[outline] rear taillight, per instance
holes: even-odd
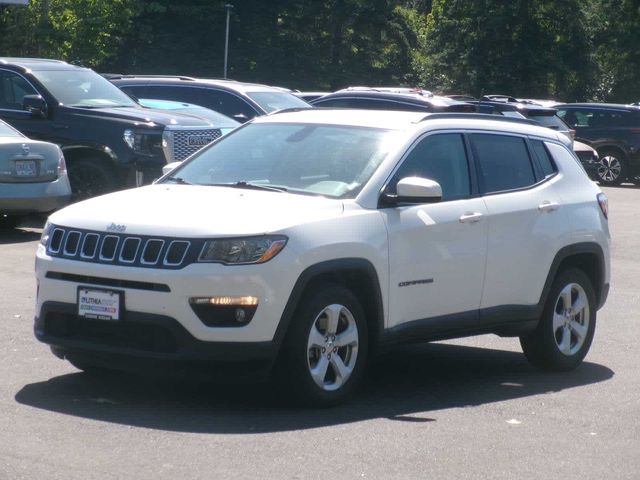
[[[67,169],[65,159],[63,154],[62,151],[60,151],[57,169],[58,176],[60,176],[67,173]]]
[[[569,129],[570,134],[573,139],[575,139],[576,135],[576,130],[574,129]]]
[[[635,134],[640,134],[640,128],[631,128],[629,131],[630,133]]]
[[[597,200],[601,210],[605,218],[608,219],[608,200],[607,196],[603,193],[599,193],[597,196]]]

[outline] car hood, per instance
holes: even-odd
[[[77,115],[88,117],[110,118],[129,123],[139,123],[148,124],[184,126],[197,127],[214,127],[213,123],[206,119],[195,115],[188,115],[176,112],[170,112],[166,110],[159,110],[143,107],[95,108],[68,107]]]
[[[342,214],[344,207],[341,201],[319,197],[296,195],[287,193],[251,190],[237,188],[159,184],[114,193],[76,203],[53,214],[50,218],[51,223],[60,226],[99,231],[111,230],[141,235],[188,237],[234,236],[255,235],[282,231],[291,226],[329,218]]]

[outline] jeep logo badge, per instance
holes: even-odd
[[[114,232],[123,233],[126,229],[126,225],[120,225],[113,223],[109,224],[105,230]]]

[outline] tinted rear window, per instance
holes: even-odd
[[[472,139],[476,155],[479,163],[484,194],[522,188],[535,184],[536,180],[526,144],[523,138],[514,136],[483,134],[472,134]]]

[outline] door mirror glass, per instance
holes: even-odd
[[[22,103],[23,109],[29,112],[34,116],[38,117],[45,118],[47,114],[47,105],[44,99],[39,95],[24,95]]]

